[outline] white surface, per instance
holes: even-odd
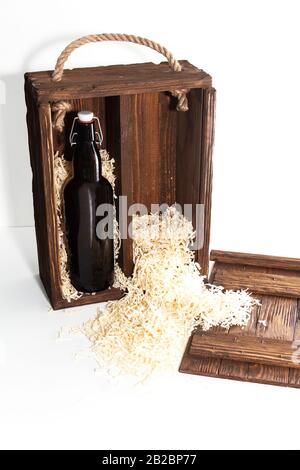
[[[49,311],[49,307],[36,275],[37,269],[33,229],[16,228],[0,230],[0,270],[1,285],[0,346],[0,448],[67,449],[148,449],[281,448],[299,448],[299,390],[177,374],[138,388],[122,388],[111,384],[94,373],[95,364],[91,358],[75,360],[74,355],[88,347],[88,342],[84,338],[78,337],[57,341],[57,334],[61,326],[77,325],[95,313],[95,306],[55,312]]]

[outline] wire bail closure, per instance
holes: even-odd
[[[98,125],[98,131],[95,131],[95,136],[99,137],[98,138],[98,140],[95,140],[96,144],[97,144],[101,147],[103,140],[103,134],[99,119],[98,117],[94,117],[92,121],[96,121]],[[79,133],[75,132],[74,133],[75,122],[80,119],[77,117],[75,117],[73,121],[70,133],[69,140],[71,147],[74,145],[76,145],[76,143],[74,140],[75,136]]]

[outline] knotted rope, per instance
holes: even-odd
[[[175,72],[180,72],[182,67],[178,60],[175,59],[172,53],[163,46],[146,38],[143,38],[138,36],[125,34],[104,33],[102,34],[98,34],[85,36],[73,41],[62,51],[57,60],[54,71],[52,75],[52,79],[55,83],[61,81],[63,76],[64,65],[70,55],[74,50],[83,45],[92,42],[115,41],[130,42],[146,46],[156,51],[161,54],[166,58],[171,69]],[[52,104],[52,111],[54,112],[53,125],[57,130],[62,131],[64,124],[65,113],[71,109],[71,105],[65,101],[60,101]],[[187,90],[183,89],[172,91],[170,93],[178,99],[177,108],[178,111],[188,111],[188,103],[186,94]]]
[[[64,128],[64,121],[66,113],[72,109],[72,107],[71,103],[64,101],[57,101],[59,102],[54,102],[51,107],[53,114],[53,127],[60,132],[62,132]]]

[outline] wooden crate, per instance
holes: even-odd
[[[215,262],[210,279],[211,283],[223,286],[227,289],[248,289],[261,301],[261,305],[254,308],[248,325],[243,329],[239,327],[231,327],[228,331],[221,328],[215,328],[206,332],[199,329],[190,337],[179,371],[193,374],[294,387],[300,387],[300,316],[299,312],[300,288],[300,259],[284,258],[250,254],[216,251],[212,251],[211,258]]]
[[[59,82],[53,82],[50,71],[29,73],[25,74],[25,88],[30,155],[33,178],[33,198],[40,277],[54,309],[103,301],[119,298],[122,294],[118,289],[111,289],[92,295],[86,294],[76,301],[68,302],[62,297],[60,287],[59,260],[55,206],[53,157],[57,149],[69,157],[70,151],[67,141],[71,123],[76,112],[82,109],[92,110],[100,119],[103,127],[104,139],[103,146],[116,161],[117,193],[128,196],[128,204],[141,203],[150,207],[151,203],[204,204],[204,215],[205,225],[203,246],[195,255],[205,274],[208,270],[208,250],[210,227],[213,125],[215,94],[209,75],[185,61],[181,61],[182,72],[171,71],[167,63],[156,65],[152,63],[85,68],[64,71],[63,79]],[[66,114],[65,133],[63,137],[53,129],[51,104],[61,100],[69,101],[73,110]],[[126,274],[130,274],[132,267],[132,245],[130,240],[123,240],[120,258],[120,263]],[[176,99],[169,93],[179,89],[187,89],[189,111],[181,112],[176,110]]]

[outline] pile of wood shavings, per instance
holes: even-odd
[[[245,291],[223,291],[222,287],[208,286],[204,282],[204,278],[200,273],[200,267],[194,260],[194,254],[189,247],[195,236],[192,224],[173,207],[169,207],[163,215],[155,214],[133,217],[133,239],[134,271],[131,278],[127,278],[121,273],[118,279],[119,287],[127,290],[125,296],[117,301],[109,302],[104,310],[98,309],[96,317],[85,323],[80,329],[92,343],[91,348],[100,366],[112,375],[133,375],[142,381],[149,377],[152,372],[170,370],[178,367],[186,342],[192,330],[199,324],[205,330],[217,325],[228,328],[232,325],[247,325],[252,307],[258,302]]]
[[[66,183],[72,176],[73,167],[72,163],[64,158],[64,156],[56,152],[54,156],[54,184],[56,208],[58,235],[58,243],[60,268],[61,290],[63,298],[69,301],[79,299],[83,294],[77,290],[71,283],[68,265],[68,258],[67,243],[65,237],[65,232],[63,210],[63,191]],[[115,175],[114,171],[115,160],[111,158],[106,150],[100,150],[102,166],[102,174],[110,183],[113,190],[114,198],[116,198],[115,191]],[[117,262],[120,248],[120,236],[116,213],[114,207],[114,246],[115,268],[115,275],[116,283],[122,274]]]

